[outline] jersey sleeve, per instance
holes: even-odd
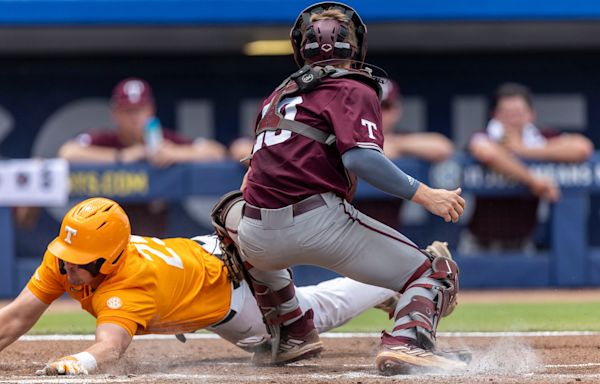
[[[65,291],[64,285],[61,281],[57,258],[48,252],[46,252],[41,265],[37,268],[27,285],[28,289],[39,299],[46,304],[50,304],[62,295]]]
[[[341,155],[351,149],[357,147],[377,150],[383,153],[383,135],[381,125],[381,114],[379,101],[375,92],[367,86],[356,81],[350,80],[343,84],[337,95],[331,103],[330,102],[323,112],[328,119],[332,126],[337,139],[336,144]]]
[[[115,291],[101,292],[94,297],[93,305],[97,316],[96,326],[105,323],[114,323],[123,327],[133,336],[139,327],[146,328],[157,310],[155,300],[146,292],[138,287],[134,289],[120,290]]]

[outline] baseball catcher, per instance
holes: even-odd
[[[243,261],[247,266],[256,298],[274,338],[273,362],[285,362],[309,355],[323,348],[308,312],[302,312],[288,267],[298,264],[318,265],[365,283],[380,286],[403,294],[394,311],[394,327],[390,333],[384,332],[375,364],[382,374],[404,373],[412,369],[464,368],[465,364],[436,350],[436,329],[441,318],[450,314],[455,306],[458,292],[458,267],[451,258],[423,250],[404,235],[359,212],[350,204],[357,176],[385,192],[417,203],[448,222],[456,222],[463,212],[465,203],[460,190],[433,189],[406,174],[384,156],[381,128],[380,83],[364,65],[367,49],[367,27],[354,9],[342,3],[320,2],[303,10],[292,27],[290,36],[295,59],[300,69],[282,82],[264,102],[255,127],[255,141],[250,166],[243,185],[244,209],[238,232]]]

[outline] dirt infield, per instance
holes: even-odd
[[[526,336],[512,333],[490,337],[440,337],[440,345],[451,348],[470,348],[473,353],[473,361],[466,371],[458,372],[385,377],[378,375],[373,363],[378,344],[377,337],[324,338],[325,350],[321,357],[284,367],[255,367],[250,364],[249,355],[224,341],[216,339],[195,339],[183,344],[173,339],[161,340],[135,340],[121,361],[113,365],[101,367],[100,373],[85,377],[71,378],[37,377],[32,374],[50,359],[81,351],[90,345],[91,341],[19,341],[0,353],[0,383],[183,383],[322,383],[335,382],[339,384],[404,383],[436,384],[447,383],[558,383],[563,384],[600,383],[600,335],[596,333],[588,335],[552,336]],[[585,290],[495,291],[461,291],[461,303],[498,302],[546,302],[575,301],[580,302],[599,301],[600,293],[598,289]],[[71,311],[78,308],[77,302],[60,300],[51,307],[51,312]]]
[[[449,347],[469,347],[475,355],[469,368],[463,372],[412,375],[385,377],[378,375],[373,365],[378,342],[375,337],[324,338],[325,349],[321,357],[282,367],[253,367],[249,361],[249,355],[224,341],[212,339],[189,340],[185,345],[175,340],[135,340],[120,363],[100,368],[102,373],[73,379],[31,376],[33,372],[51,358],[80,351],[89,345],[90,341],[19,341],[0,354],[0,383],[285,383],[318,383],[335,382],[339,384],[362,384],[400,382],[405,383],[560,383],[600,383],[600,334],[583,336],[517,337],[440,337],[440,344]]]

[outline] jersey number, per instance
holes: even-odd
[[[150,261],[154,261],[152,257],[153,255],[161,259],[169,265],[183,270],[183,263],[180,257],[160,239],[156,238],[151,238],[152,246],[148,245],[148,241],[143,237],[132,235],[131,237],[131,241],[141,255]]]
[[[292,134],[290,130],[281,129],[279,133],[275,131],[266,131],[261,133],[257,136],[255,145],[252,152],[255,153],[262,148],[282,143],[290,138]],[[278,109],[284,108],[283,118],[289,120],[295,120],[297,110],[296,106],[304,101],[300,95],[292,98],[285,98],[279,102]],[[262,118],[270,107],[270,102],[262,109]]]

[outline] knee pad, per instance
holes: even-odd
[[[437,303],[440,314],[443,317],[450,315],[457,305],[457,297],[459,290],[459,269],[456,263],[452,259],[445,257],[436,257],[431,261],[433,273],[427,277],[440,281],[440,286],[434,287],[438,292],[438,296]]]
[[[294,310],[283,315],[280,315],[280,305],[291,300],[295,297],[295,289],[293,282],[278,291],[275,291],[251,278],[252,290],[267,326],[278,326],[285,322],[303,314],[299,306]]]

